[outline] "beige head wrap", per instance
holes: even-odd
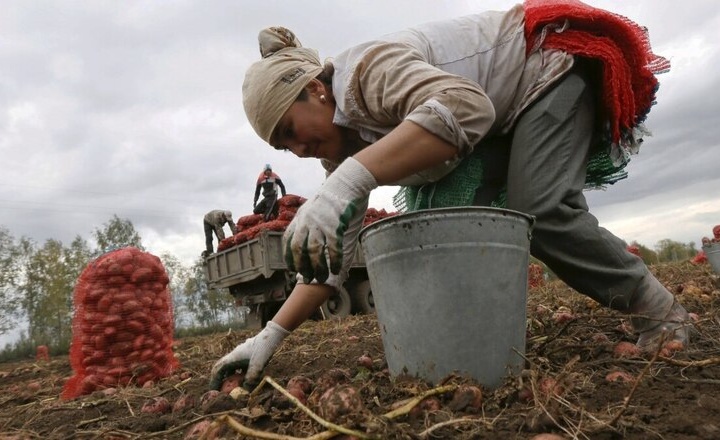
[[[246,73],[242,89],[244,109],[250,123],[258,135],[269,144],[271,135],[280,119],[296,99],[304,87],[324,69],[316,51],[308,48],[303,48],[292,31],[282,27],[272,27],[261,30],[258,37],[262,59],[252,64]]]

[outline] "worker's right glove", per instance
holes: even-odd
[[[287,228],[284,237],[285,260],[289,268],[299,273],[309,282],[316,278],[319,283],[324,283],[328,278],[330,273],[339,275],[343,260],[343,239],[352,219],[357,215],[362,203],[372,190],[378,186],[374,176],[362,164],[350,156],[329,176],[316,194],[299,208],[293,220]]]
[[[270,320],[264,329],[254,337],[249,338],[242,343],[215,363],[211,371],[210,389],[220,390],[225,379],[240,370],[245,372],[243,387],[248,390],[254,389],[260,381],[263,370],[283,340],[290,332],[274,322]]]

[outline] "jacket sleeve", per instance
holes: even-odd
[[[347,78],[345,101],[355,104],[346,109],[348,118],[363,121],[370,120],[379,127],[393,127],[405,120],[409,120],[421,126],[446,141],[458,147],[458,154],[465,157],[472,149],[491,129],[495,120],[495,110],[485,91],[474,81],[443,71],[429,63],[420,50],[407,44],[392,42],[382,42],[367,48]]]
[[[227,219],[227,223],[233,235],[237,234],[237,226],[232,218],[232,217],[228,218]]]
[[[261,186],[262,186],[261,183],[257,183],[254,196],[254,202],[252,203],[256,204],[260,194]]]
[[[281,179],[279,178],[277,178],[276,182],[278,185],[280,187],[282,196],[285,196],[286,194],[286,190],[284,185]]]

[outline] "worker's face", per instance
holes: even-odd
[[[302,158],[307,157],[323,158],[338,163],[347,156],[344,152],[341,130],[333,122],[335,104],[329,99],[324,84],[314,79],[308,87],[308,99],[294,102],[280,120],[274,132],[271,143],[276,148],[290,151],[297,156]]]

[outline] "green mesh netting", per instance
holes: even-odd
[[[480,155],[474,153],[466,158],[449,174],[437,182],[416,186],[402,186],[393,198],[393,204],[399,212],[409,212],[424,209],[465,206],[472,205],[475,193],[481,184],[483,172],[483,162]],[[615,166],[606,150],[600,150],[590,156],[587,168],[585,189],[601,189],[627,177],[627,173],[624,169],[626,164]],[[491,203],[492,207],[504,208],[506,204],[506,191],[503,189],[495,200]]]

